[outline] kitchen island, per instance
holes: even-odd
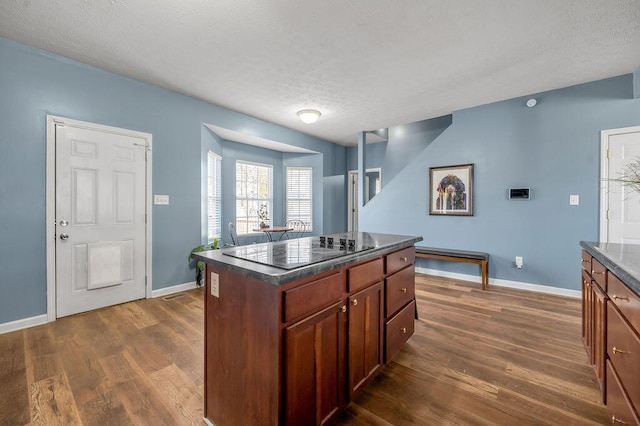
[[[607,406],[612,424],[633,424],[640,425],[640,382],[637,377],[640,366],[640,245],[590,242],[582,241],[582,301],[583,305],[582,326],[582,337],[588,357],[602,391],[602,400]]]
[[[197,258],[206,262],[205,339],[205,421],[218,425],[307,425],[322,424],[332,419],[380,370],[399,350],[413,333],[415,311],[415,244],[421,237],[368,233],[343,233],[223,249],[196,254]]]

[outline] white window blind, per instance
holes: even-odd
[[[312,231],[312,168],[308,167],[287,167],[287,179],[286,186],[287,208],[286,215],[287,221],[292,220],[300,220],[306,224],[306,232]]]
[[[208,228],[207,235],[210,242],[217,238],[221,238],[221,157],[210,151],[208,153],[208,171],[207,175],[208,179],[207,184],[208,188],[207,207],[208,221],[207,219]]]
[[[261,221],[268,225],[273,225],[271,216],[273,200],[273,186],[272,181],[273,171],[273,167],[268,165],[238,161],[236,163],[236,230],[239,235],[251,233],[255,229],[259,228]]]

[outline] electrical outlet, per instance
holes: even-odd
[[[523,266],[523,257],[519,256],[516,256],[515,259],[515,264],[518,269],[521,269]]]
[[[211,272],[210,286],[211,290],[210,291],[212,296],[219,298],[219,276],[217,273]]]
[[[569,201],[570,205],[579,205],[579,195],[570,195],[570,199]]]

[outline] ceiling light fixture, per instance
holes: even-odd
[[[297,112],[297,114],[300,120],[304,123],[308,124],[312,124],[318,121],[321,115],[319,111],[311,109],[305,109]]]
[[[535,98],[531,98],[526,101],[526,106],[530,108],[531,108],[537,105],[537,100]]]

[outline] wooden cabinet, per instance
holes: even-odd
[[[344,339],[345,313],[341,312],[343,306],[340,302],[304,320],[286,328],[284,333],[285,359],[284,367],[285,397],[285,425],[306,425],[323,424],[340,408],[342,399],[343,365],[342,347]]]
[[[605,384],[606,324],[606,302],[608,298],[606,292],[606,268],[584,251],[582,255],[582,305],[583,309],[582,318],[582,326],[583,340],[589,361],[593,368],[602,392],[603,402],[606,402]]]
[[[370,381],[413,334],[415,303],[414,247],[410,246],[394,252],[377,254],[356,264],[342,266],[327,272],[282,285],[268,284],[248,274],[207,264],[205,340],[205,418],[215,424],[234,425],[254,424],[275,425],[320,425],[328,422]],[[219,297],[213,296],[211,292],[212,274],[217,275]]]
[[[348,304],[348,374],[349,378],[348,385],[350,396],[357,392],[382,366],[382,321],[383,283],[379,282],[349,297]]]
[[[385,283],[385,346],[384,359],[387,364],[414,332],[414,318],[416,313],[415,296],[415,249],[411,248],[398,251],[385,257],[385,267],[386,274]]]
[[[603,391],[603,401],[607,406],[612,424],[633,424],[640,425],[640,381],[637,376],[640,366],[640,297],[626,285],[611,271],[584,250],[582,255],[583,269],[582,273],[583,315],[583,326],[582,331],[584,343],[596,376]]]

